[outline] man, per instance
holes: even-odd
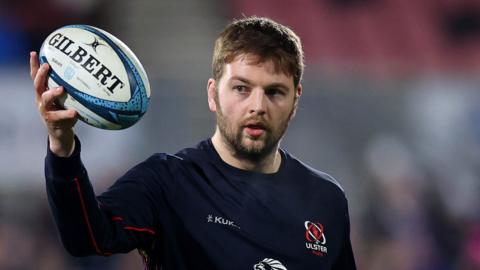
[[[302,90],[303,54],[299,38],[288,28],[266,18],[251,17],[235,21],[226,27],[216,40],[213,61],[213,78],[209,79],[207,87],[209,109],[216,114],[216,130],[213,136],[194,147],[185,149],[173,155],[161,153],[152,156],[129,171],[104,193],[96,198],[80,158],[80,140],[74,135],[75,111],[56,108],[53,101],[63,92],[63,88],[46,90],[47,65],[39,66],[36,53],[31,53],[31,73],[34,83],[38,108],[47,129],[49,142],[45,168],[48,198],[65,248],[74,256],[105,255],[138,249],[149,269],[356,269],[349,237],[349,220],[347,202],[343,191],[335,180],[328,175],[308,167],[279,147],[279,143],[295,113]]]

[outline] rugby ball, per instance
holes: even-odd
[[[148,108],[151,91],[147,75],[139,60],[129,48],[121,41],[110,33],[95,27],[87,25],[68,25],[54,31],[44,41],[39,53],[40,63],[46,63],[50,65],[48,84],[49,89],[60,85],[64,87],[66,94],[57,100],[58,105],[76,110],[81,120],[88,124],[99,128],[111,130],[125,129],[135,124],[144,115]]]

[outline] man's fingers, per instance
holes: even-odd
[[[44,119],[46,123],[59,123],[62,121],[70,120],[74,120],[77,114],[75,110],[71,109],[67,109],[69,110],[48,111],[44,114]]]
[[[30,73],[32,80],[34,80],[36,75],[39,68],[39,62],[38,57],[36,52],[32,51],[31,53],[30,51]]]
[[[53,109],[53,102],[54,102],[56,98],[60,97],[64,92],[63,87],[61,86],[59,87],[53,88],[46,91],[42,93],[38,104],[40,111],[49,111]]]
[[[36,101],[38,102],[43,93],[45,92],[47,88],[47,83],[46,85],[47,80],[47,76],[49,68],[48,64],[45,64],[41,65],[36,74],[33,82],[36,93]]]

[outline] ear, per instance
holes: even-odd
[[[210,111],[215,112],[217,111],[215,99],[217,94],[216,85],[216,81],[212,78],[211,78],[208,80],[207,87],[208,103]]]
[[[295,92],[295,98],[293,112],[290,119],[292,119],[295,115],[297,110],[298,104],[300,97],[302,94],[303,88],[301,84],[299,84],[296,89]]]

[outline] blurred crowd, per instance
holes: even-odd
[[[418,60],[419,55],[409,55],[409,49],[399,53],[371,54],[384,48],[378,45],[381,39],[369,28],[377,24],[363,24],[363,33],[375,39],[374,44],[361,35],[362,45],[371,44],[367,49],[359,49],[360,43],[341,44],[342,34],[313,37],[318,28],[305,29],[304,22],[317,23],[327,21],[314,16],[328,16],[332,29],[347,31],[339,25],[369,21],[368,7],[376,11],[385,3],[402,5],[404,16],[413,16],[399,0],[361,0],[283,1],[285,5],[264,5],[251,1],[221,1],[209,0],[203,5],[222,5],[220,17],[226,21],[242,15],[265,15],[294,26],[305,39],[307,69],[300,109],[283,143],[284,147],[308,163],[335,176],[343,186],[350,204],[352,242],[359,270],[474,270],[480,268],[480,82],[475,74],[479,57],[464,53],[458,59],[453,52],[446,61],[438,49],[423,62],[401,61],[402,68],[385,68],[389,60],[398,64],[400,58]],[[3,83],[0,90],[13,98],[0,101],[0,113],[13,115],[8,119],[0,119],[0,269],[12,270],[35,269],[142,269],[141,257],[135,252],[104,257],[74,258],[67,254],[60,243],[48,206],[43,184],[42,160],[45,154],[45,137],[33,103],[27,62],[29,50],[37,50],[48,33],[65,24],[82,23],[108,28],[116,23],[106,8],[112,1],[44,1],[21,0],[17,1],[0,1],[0,79]],[[101,192],[129,167],[156,151],[173,151],[193,144],[210,134],[212,127],[205,101],[202,82],[166,81],[153,75],[150,83],[159,92],[153,94],[151,108],[140,124],[123,133],[108,134],[79,124],[78,131],[84,143],[85,158],[97,192]],[[417,0],[432,19],[437,18],[435,13],[448,15],[449,20],[442,20],[449,42],[461,42],[463,48],[479,48],[480,24],[480,7],[475,1]],[[296,19],[288,10],[298,12],[302,9],[315,18]],[[184,8],[195,0],[169,1],[160,2]],[[313,12],[312,5],[334,8],[338,13]],[[155,1],[143,0],[135,8],[155,9]],[[175,119],[158,119],[175,108],[187,108],[179,112],[175,111]],[[127,138],[142,143],[132,148],[125,147],[123,143]],[[432,36],[420,48],[440,46],[428,43],[439,39]],[[449,12],[428,8],[436,6],[454,8]],[[457,64],[453,70],[446,69],[450,60]],[[196,95],[189,92],[190,85],[196,85]],[[158,33],[158,39],[169,37],[169,33]],[[362,58],[363,52],[367,52],[375,59]],[[25,139],[20,143],[12,143],[18,136]],[[95,151],[107,144],[109,151]],[[11,100],[15,100],[23,107],[15,108]],[[469,62],[461,59],[470,56],[475,59]],[[116,3],[132,6],[127,0]],[[322,37],[335,45],[322,43]],[[350,64],[363,72],[347,68]],[[278,7],[293,7],[280,12]],[[337,44],[342,50],[331,51]],[[414,17],[401,18],[405,23]],[[156,55],[155,50],[144,55]],[[146,66],[150,74],[157,73]],[[139,37],[122,36],[133,40]],[[438,63],[438,71],[432,63]]]

